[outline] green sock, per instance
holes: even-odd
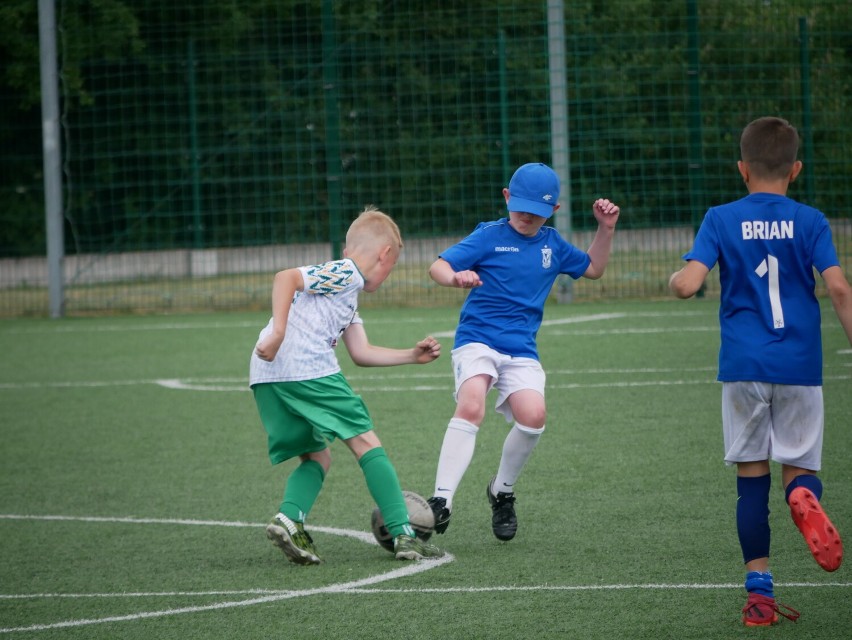
[[[391,536],[395,538],[399,535],[404,534],[414,537],[414,532],[409,523],[407,510],[396,471],[382,447],[377,447],[364,454],[359,460],[359,464],[364,474],[369,491],[381,511],[385,524]]]
[[[295,522],[304,522],[323,486],[325,473],[321,465],[313,460],[306,460],[294,469],[288,478],[285,489],[283,500],[280,507],[280,512]]]

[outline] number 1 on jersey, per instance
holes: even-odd
[[[769,296],[773,319],[773,326],[777,329],[784,328],[785,324],[780,294],[780,289],[778,260],[774,256],[768,255],[758,266],[754,272],[761,278],[768,275],[768,280]]]

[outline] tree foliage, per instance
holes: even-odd
[[[174,247],[209,247],[326,240],[333,231],[331,177],[339,175],[341,204],[348,216],[370,202],[400,217],[407,235],[459,234],[504,211],[500,190],[518,163],[551,159],[547,3],[473,0],[463,3],[294,0],[235,1],[57,0],[61,78],[68,251],[91,252]],[[815,169],[809,189],[815,205],[836,215],[850,198],[852,130],[847,121],[852,80],[852,4],[795,0],[666,1],[662,0],[566,0],[565,23],[571,170],[570,205],[578,228],[588,223],[588,203],[603,194],[625,204],[625,226],[691,224],[710,204],[741,195],[734,169],[739,131],[751,118],[779,114],[800,125],[810,116]],[[0,193],[0,257],[43,253],[37,2],[8,0],[0,5],[1,143],[4,149]],[[690,95],[689,42],[697,42],[700,96]],[[323,30],[323,8],[333,6],[334,45]],[[690,5],[697,7],[699,30],[690,38],[687,16]],[[810,85],[803,93],[802,51],[810,63]],[[805,18],[811,36],[800,43],[799,18]],[[696,97],[700,102],[699,125],[691,117]],[[696,194],[696,171],[704,188]]]

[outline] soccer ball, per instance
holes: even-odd
[[[403,491],[410,523],[415,532],[417,538],[425,541],[430,538],[434,530],[435,521],[433,512],[426,499],[416,493],[409,491]],[[371,522],[372,533],[379,544],[388,551],[393,551],[393,539],[385,525],[380,509],[377,507],[372,511]]]

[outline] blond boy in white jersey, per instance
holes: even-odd
[[[342,440],[355,456],[394,541],[394,552],[397,559],[415,560],[443,556],[442,550],[414,537],[396,472],[373,429],[373,424],[361,397],[354,393],[341,372],[334,350],[341,337],[356,366],[385,366],[429,363],[440,356],[440,345],[431,335],[409,349],[384,348],[370,344],[357,310],[358,293],[376,291],[393,270],[403,245],[398,227],[389,216],[369,206],[354,221],[347,232],[344,258],[317,265],[282,270],[275,275],[272,293],[273,317],[261,332],[250,362],[250,384],[268,440],[268,452],[273,465],[298,456],[301,462],[288,477],[278,514],[266,528],[267,535],[292,563],[310,565],[322,562],[303,524],[320,492],[331,463],[329,445],[336,437]]]

